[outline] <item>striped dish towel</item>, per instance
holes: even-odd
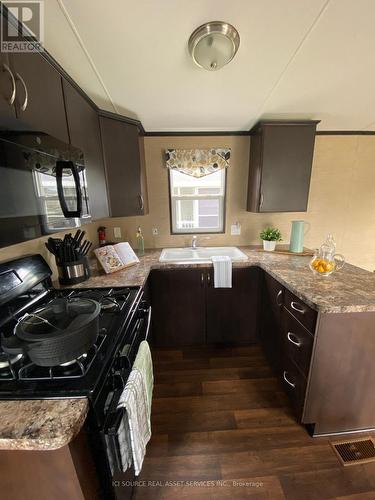
[[[212,260],[214,269],[214,288],[232,288],[232,262],[230,256],[212,256]]]
[[[145,341],[141,343],[137,356],[123,392],[119,401],[118,407],[124,407],[126,411],[123,419],[127,418],[127,422],[129,427],[130,441],[134,467],[136,477],[140,473],[146,452],[146,446],[151,437],[151,410],[153,383],[152,359],[148,343]],[[125,463],[128,452],[127,447],[128,440],[123,445],[124,449],[121,451],[122,441],[119,435],[119,441],[121,456],[125,458]],[[123,463],[123,469],[125,464]]]

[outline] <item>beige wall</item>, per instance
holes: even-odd
[[[254,214],[246,212],[249,147],[249,138],[240,136],[220,137],[145,137],[145,147],[150,214],[143,217],[116,218],[102,221],[109,228],[108,237],[113,238],[112,227],[121,226],[123,239],[135,244],[136,227],[141,224],[145,238],[146,247],[180,246],[189,244],[191,237],[184,235],[170,235],[167,170],[163,167],[163,151],[167,148],[193,148],[228,147],[232,149],[231,165],[228,171],[226,227],[226,234],[210,235],[209,239],[199,238],[201,244],[218,245],[239,245],[259,243],[259,232],[266,224],[273,224],[280,228],[283,234],[284,243],[289,241],[291,219],[304,219],[310,222],[311,228],[306,237],[306,245],[312,248],[320,245],[328,232],[332,232],[337,242],[337,251],[344,254],[348,261],[371,270],[375,270],[375,136],[317,136],[314,157],[309,202],[307,213],[266,214]],[[230,236],[230,225],[238,221],[242,224],[241,236]],[[152,227],[158,227],[159,236],[152,236]]]
[[[53,277],[57,279],[57,276],[54,256],[45,248],[45,243],[49,236],[45,236],[37,239],[26,241],[25,242],[0,249],[0,262],[16,258],[25,255],[39,253],[44,257],[53,270]],[[95,244],[97,243],[97,226],[100,225],[96,223],[86,224],[83,228],[86,232],[85,237]],[[54,237],[63,237],[65,233],[73,232],[70,230],[64,232],[51,235]]]
[[[348,261],[372,271],[375,267],[375,136],[317,136],[314,157],[309,203],[307,213],[266,214],[254,214],[246,212],[246,206],[249,148],[249,138],[240,136],[225,137],[145,137],[145,148],[150,214],[143,217],[135,217],[107,219],[99,222],[108,227],[108,239],[113,239],[112,227],[121,226],[123,239],[134,245],[137,226],[141,225],[145,238],[145,247],[181,246],[189,244],[192,237],[184,235],[172,236],[170,232],[167,171],[163,166],[163,151],[167,148],[193,148],[228,147],[232,149],[231,165],[228,170],[226,228],[225,234],[210,235],[209,239],[199,238],[200,244],[217,245],[240,245],[260,243],[258,234],[265,225],[272,224],[280,228],[283,234],[284,243],[290,240],[290,221],[294,219],[304,219],[310,222],[311,228],[306,237],[306,245],[312,248],[320,245],[328,232],[332,232],[337,242],[337,251],[344,254]],[[53,259],[44,246],[45,237],[0,250],[0,261],[30,253],[40,252],[53,265]],[[238,221],[242,224],[241,236],[230,236],[230,225]],[[96,229],[99,223],[84,226],[93,242],[97,242]],[[159,236],[152,236],[152,227],[158,227]]]

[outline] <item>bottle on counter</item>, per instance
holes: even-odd
[[[144,239],[141,228],[139,225],[136,236],[137,240],[137,244],[138,252],[137,252],[139,256],[143,256],[144,254]]]
[[[97,230],[98,234],[99,246],[104,246],[107,244],[106,237],[106,227],[102,226],[99,226]]]

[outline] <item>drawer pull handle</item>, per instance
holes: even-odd
[[[291,304],[291,308],[296,311],[302,314],[305,314],[306,310],[297,302],[292,301]]]
[[[283,379],[284,377],[285,382],[293,388],[297,387],[296,386],[296,384],[291,382],[292,381],[289,381],[286,375],[287,375],[287,373],[284,369],[283,375]]]
[[[281,289],[277,294],[276,298],[276,302],[277,306],[281,307],[282,306],[282,302],[279,301],[279,300],[282,295],[283,291]]]
[[[211,280],[211,276],[209,271],[207,274],[207,283],[210,287]]]
[[[19,73],[16,73],[16,79],[19,80],[24,88],[25,95],[23,104],[20,107],[21,111],[25,111],[27,107],[28,103],[28,90],[26,84],[24,80]]]
[[[201,285],[203,288],[204,284],[204,274],[202,271],[201,276]]]
[[[301,347],[302,343],[301,342],[297,340],[298,341],[293,340],[292,336],[295,336],[293,337],[297,338],[292,332],[288,332],[287,335],[288,340],[293,344],[298,347]]]
[[[10,98],[8,100],[9,105],[12,106],[14,103],[16,95],[16,85],[14,76],[12,72],[7,64],[3,64],[3,69],[8,72],[9,75],[11,79],[12,85],[12,90]]]

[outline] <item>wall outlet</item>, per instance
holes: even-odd
[[[158,236],[159,232],[158,234],[158,228],[154,227],[153,229],[152,227],[152,232],[153,236]]]
[[[236,224],[232,224],[231,227],[231,235],[240,235],[241,233],[241,225],[238,221]]]
[[[119,227],[115,227],[113,228],[114,238],[117,239],[121,239],[122,235],[121,232],[121,228]]]

